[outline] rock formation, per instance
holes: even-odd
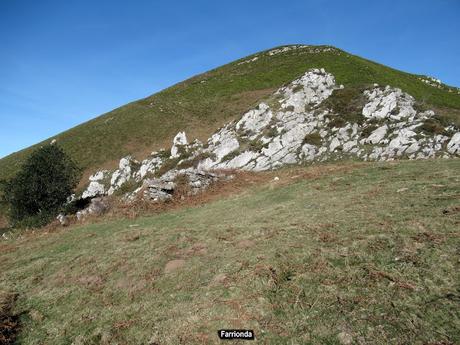
[[[215,172],[225,169],[237,169],[260,171],[277,168],[283,165],[341,159],[354,157],[363,160],[391,160],[399,158],[418,159],[439,157],[450,158],[460,156],[460,131],[452,125],[442,126],[432,110],[418,111],[415,99],[399,89],[388,86],[382,87],[376,84],[358,93],[357,108],[343,112],[333,104],[342,92],[348,91],[343,85],[337,85],[334,76],[322,69],[311,69],[302,76],[274,93],[271,97],[243,115],[239,120],[228,123],[213,134],[204,146],[198,139],[188,144],[185,132],[179,132],[174,138],[170,152],[164,151],[154,152],[140,164],[130,157],[125,157],[120,160],[119,168],[112,173],[109,181],[110,172],[100,171],[91,176],[89,184],[82,197],[91,197],[111,194],[132,178],[141,185],[128,197],[132,198],[143,189],[145,199],[157,201],[169,199],[173,193],[176,176],[185,175],[195,193],[224,176]],[[167,163],[169,167],[173,161],[175,165],[168,171],[163,171]],[[160,171],[164,172],[153,179]]]

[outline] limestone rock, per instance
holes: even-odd
[[[400,89],[394,88],[388,86],[384,89],[377,87],[371,90],[366,90],[364,93],[369,101],[364,107],[362,111],[363,115],[368,118],[396,120],[400,120],[404,118],[412,118],[417,114],[413,107],[415,102],[412,96],[402,92]]]
[[[176,158],[180,156],[180,148],[188,144],[185,132],[180,132],[178,133],[177,133],[173,140],[173,144],[171,148],[171,158]]]
[[[367,143],[376,144],[378,144],[385,136],[387,132],[388,127],[387,125],[383,125],[372,132],[371,134],[366,140]]]
[[[62,226],[68,226],[70,222],[69,221],[68,217],[67,216],[63,214],[59,214],[56,218]]]
[[[100,216],[106,212],[109,208],[109,206],[108,202],[105,198],[101,197],[97,197],[99,198],[93,198],[90,203],[89,206],[82,210],[77,212],[76,215],[78,220],[80,220],[84,219],[87,215]]]
[[[251,110],[244,114],[240,121],[236,122],[236,129],[239,130],[243,129],[244,130],[248,130],[252,132],[257,132],[264,128],[269,124],[271,119],[273,115],[268,105],[264,103],[260,103],[256,109]]]
[[[142,161],[141,165],[138,171],[134,173],[134,177],[138,182],[142,180],[149,173],[153,173],[161,167],[161,166],[164,162],[161,156],[161,154],[156,153],[149,158],[148,158]]]
[[[107,193],[109,195],[111,195],[125,183],[131,179],[132,175],[132,166],[131,168],[132,163],[138,163],[133,160],[131,156],[128,156],[121,159],[119,163],[119,167],[112,175],[110,183],[110,187]]]
[[[456,133],[455,133],[450,140],[447,145],[447,151],[452,154],[460,154],[460,132]]]
[[[107,170],[103,170],[97,172],[89,177],[90,184],[88,186],[82,195],[82,198],[89,198],[101,195],[104,195],[106,192],[106,188],[103,183],[103,180],[108,176],[108,172]]]
[[[135,200],[142,189],[146,199],[159,201],[171,199],[176,187],[175,180],[180,175],[184,175],[192,194],[206,189],[211,183],[228,176],[216,172],[220,169],[237,169],[255,171],[275,169],[287,164],[299,164],[303,162],[320,162],[352,157],[364,160],[392,160],[403,156],[412,159],[423,159],[435,157],[451,157],[460,155],[460,133],[454,125],[445,127],[445,132],[454,132],[451,137],[441,134],[435,135],[426,131],[423,124],[436,114],[431,110],[417,112],[414,98],[401,90],[390,86],[383,87],[376,84],[363,92],[366,102],[361,110],[362,118],[351,120],[329,107],[331,103],[323,101],[334,96],[334,91],[345,87],[336,85],[334,76],[321,68],[309,70],[300,77],[276,91],[269,100],[248,111],[238,120],[227,123],[208,138],[206,146],[196,140],[189,144],[185,132],[180,132],[174,137],[169,159],[164,156],[166,151],[154,152],[139,164],[129,156],[120,160],[119,168],[112,173],[110,185],[104,181],[110,176],[108,172],[98,172],[91,177],[89,185],[83,194],[84,197],[93,197],[112,193],[132,178],[139,182],[144,181],[143,186],[125,196],[125,200]],[[182,158],[177,165],[157,179],[148,179],[149,174],[161,170],[165,163],[178,158]],[[290,46],[273,50],[267,54],[279,54],[302,46]],[[193,161],[194,168],[178,170],[179,164]],[[304,47],[306,52],[314,53],[316,48]],[[199,156],[205,156],[200,161],[196,161]]]
[[[180,176],[184,176],[190,189],[190,193],[193,195],[207,188],[211,184],[220,179],[227,179],[232,177],[232,175],[220,174],[215,173],[192,168],[179,170],[172,170],[157,179],[148,179],[144,181],[145,190],[144,193],[144,198],[148,200],[157,201],[163,201],[171,199],[177,186],[176,179]]]

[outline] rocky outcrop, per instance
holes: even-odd
[[[171,148],[171,158],[176,158],[180,156],[180,150],[185,148],[184,147],[188,144],[185,132],[179,132],[173,139],[173,144]]]
[[[215,132],[207,141],[206,146],[196,140],[189,144],[185,132],[180,132],[174,137],[171,150],[155,152],[139,164],[130,157],[121,159],[118,169],[113,172],[109,184],[105,176],[110,174],[101,170],[90,178],[90,183],[83,195],[87,197],[111,194],[132,178],[143,183],[144,188],[137,188],[130,198],[143,189],[145,198],[157,201],[170,199],[174,193],[177,175],[185,175],[192,191],[200,191],[221,177],[215,171],[234,169],[258,171],[274,169],[286,164],[334,160],[352,157],[364,160],[391,160],[399,158],[416,159],[439,157],[458,157],[460,153],[460,131],[452,125],[445,127],[441,125],[433,111],[417,111],[415,98],[399,89],[388,86],[382,87],[376,84],[360,93],[360,105],[351,117],[331,105],[339,93],[345,90],[343,85],[337,85],[334,76],[323,69],[313,69],[279,90],[268,99],[246,113],[237,121],[230,122]],[[276,55],[290,50],[272,51]],[[182,168],[189,163],[192,167]],[[165,171],[166,166],[170,167],[169,171]]]
[[[144,179],[148,173],[153,173],[161,167],[164,162],[164,155],[164,151],[160,153],[154,152],[151,157],[146,159],[142,161],[141,165],[138,171],[134,173],[134,177],[136,181],[140,181]]]
[[[447,151],[451,154],[453,155],[456,154],[460,155],[460,133],[455,133],[450,140],[447,145]]]
[[[89,206],[82,210],[77,212],[76,215],[77,219],[80,220],[84,219],[87,215],[99,216],[103,214],[109,209],[109,205],[107,200],[105,198],[101,197],[96,197],[98,198],[93,198],[90,203]]]
[[[111,195],[125,183],[131,179],[133,170],[132,167],[133,163],[138,163],[137,161],[133,160],[131,156],[128,156],[121,159],[119,163],[119,167],[112,175],[110,183],[110,187],[108,190],[107,195]]]
[[[173,170],[163,175],[162,177],[153,179],[148,179],[144,181],[144,199],[156,201],[162,201],[171,199],[177,187],[179,182],[185,183],[189,194],[196,194],[206,189],[210,185],[220,179],[230,179],[234,176],[222,173],[216,173],[190,168],[189,169],[179,170]],[[186,180],[178,181],[178,177],[182,177]]]
[[[90,183],[87,188],[82,194],[82,198],[89,198],[94,197],[99,195],[103,195],[106,193],[106,189],[104,183],[103,184],[104,179],[108,176],[109,172],[106,170],[102,170],[90,176],[89,179]]]

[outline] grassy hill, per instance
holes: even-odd
[[[20,316],[21,327],[18,338],[20,344],[218,344],[217,330],[221,328],[250,328],[256,331],[256,344],[454,344],[460,342],[460,263],[458,259],[460,212],[458,201],[460,160],[439,160],[426,161],[326,164],[305,168],[286,168],[276,172],[262,173],[261,178],[244,192],[196,207],[187,207],[148,217],[112,221],[73,227],[55,232],[42,232],[0,243],[0,295],[15,296],[12,314]]]
[[[112,168],[123,155],[132,154],[142,158],[152,151],[164,147],[169,147],[172,137],[180,130],[186,130],[190,138],[206,139],[212,132],[228,121],[239,116],[278,88],[299,76],[311,68],[324,68],[335,76],[338,83],[346,86],[376,83],[398,87],[409,93],[426,105],[435,108],[444,116],[460,125],[460,96],[457,91],[444,85],[440,88],[433,87],[421,81],[418,76],[399,71],[345,52],[335,48],[324,46],[312,46],[308,48],[290,50],[282,53],[271,55],[267,51],[258,53],[194,77],[146,98],[128,104],[55,136],[64,149],[88,172],[104,167]],[[30,152],[38,145],[10,155],[0,160],[0,179],[12,176]],[[255,61],[242,63],[256,57]]]

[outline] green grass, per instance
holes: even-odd
[[[417,76],[399,71],[347,53],[338,49],[320,53],[308,53],[308,49],[299,49],[272,56],[259,54],[259,59],[253,62],[238,65],[239,60],[189,79],[148,97],[121,107],[55,136],[59,143],[83,168],[93,172],[99,167],[114,167],[121,157],[128,154],[134,154],[141,158],[153,150],[169,146],[174,135],[180,130],[186,130],[190,138],[198,137],[203,141],[216,129],[228,121],[237,117],[263,99],[267,99],[273,91],[301,75],[310,68],[324,68],[335,76],[338,83],[347,86],[360,87],[377,82],[381,85],[390,85],[401,88],[415,97],[426,106],[435,106],[443,109],[443,116],[460,125],[460,112],[451,112],[460,109],[460,95],[429,86],[419,80]],[[6,157],[0,160],[0,179],[11,177],[31,151],[44,143],[40,143],[32,147]]]
[[[354,344],[452,344],[460,342],[460,289],[459,232],[460,160],[441,160],[380,163],[348,163],[334,172],[334,165],[304,168],[287,168],[276,172],[281,181],[251,187],[247,192],[198,207],[176,210],[153,216],[73,227],[56,233],[42,234],[1,243],[0,290],[19,293],[15,311],[21,313],[22,331],[19,335],[19,344],[217,344],[217,328],[251,328],[255,330],[257,344],[339,344],[339,338],[351,338]],[[184,259],[184,266],[171,273],[164,273],[165,263],[175,259]]]

